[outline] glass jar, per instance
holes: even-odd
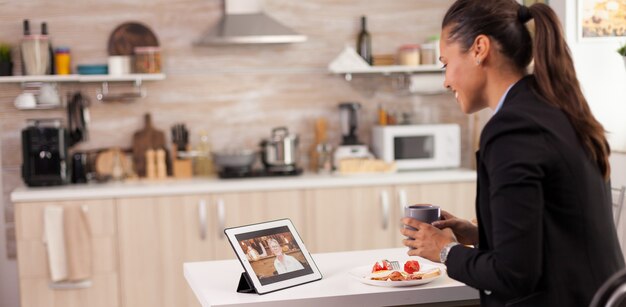
[[[421,47],[421,64],[424,65],[433,65],[437,64],[438,59],[437,56],[437,45],[434,43],[429,43],[427,44],[423,44]]]
[[[135,73],[161,73],[161,51],[160,47],[134,47],[134,67]]]
[[[398,53],[399,65],[415,66],[420,65],[420,44],[408,44],[400,47]]]

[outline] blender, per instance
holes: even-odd
[[[334,169],[338,169],[339,162],[344,159],[365,158],[373,158],[373,155],[369,151],[367,146],[359,142],[357,133],[358,127],[358,111],[361,107],[360,103],[350,102],[339,103],[340,115],[340,121],[342,137],[342,141],[341,145],[337,147],[333,156],[333,165]]]

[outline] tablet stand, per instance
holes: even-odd
[[[237,289],[237,292],[242,293],[257,293],[256,289],[253,284],[249,276],[246,272],[242,272]]]

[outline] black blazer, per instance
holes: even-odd
[[[605,181],[597,166],[587,155],[566,115],[540,98],[532,89],[535,80],[532,75],[522,79],[511,88],[501,108],[486,125],[481,135],[480,149],[477,155],[478,187],[476,210],[479,228],[479,243],[477,248],[458,246],[452,247],[446,262],[449,276],[481,291],[481,306],[588,306],[596,290],[615,272],[625,266],[613,221],[610,184]]]

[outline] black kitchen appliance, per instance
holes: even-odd
[[[37,119],[35,120],[28,120],[28,126],[22,132],[22,150],[23,156],[22,173],[22,177],[25,183],[29,186],[45,186],[66,184],[68,181],[67,158],[68,147],[67,140],[67,132],[61,125],[61,119]]]
[[[342,141],[342,145],[359,145],[361,144],[358,139],[357,131],[358,127],[358,111],[362,106],[358,103],[347,102],[339,104],[341,124]]]
[[[77,152],[72,154],[71,165],[71,183],[87,183],[88,163],[88,154],[85,152]]]

